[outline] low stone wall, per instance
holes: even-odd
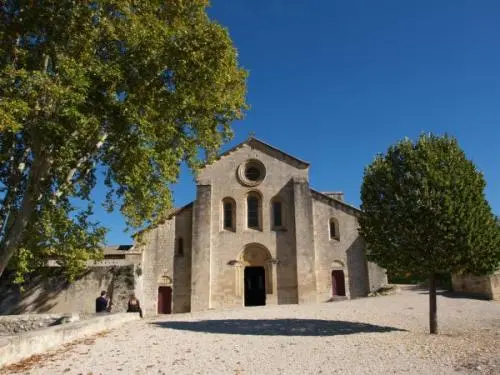
[[[0,277],[0,314],[7,315],[33,313],[62,314],[76,312],[83,314],[95,314],[95,300],[104,289],[112,299],[113,305],[112,312],[125,312],[129,295],[135,291],[134,283],[135,269],[133,265],[117,267],[91,267],[81,277],[70,285],[56,268],[47,270],[50,275],[45,278],[40,275],[27,276],[26,281],[22,286],[24,290],[21,290],[21,286],[13,284],[13,275],[7,275]]]
[[[99,332],[114,328],[126,322],[139,319],[139,315],[130,313],[118,313],[114,314],[99,315],[89,319],[50,327],[30,332],[23,333],[13,336],[0,337],[0,367],[8,365],[22,360],[35,354],[39,354],[65,344]]]
[[[496,301],[500,301],[500,270],[494,274],[490,276],[491,284],[492,295],[492,299]]]
[[[0,316],[0,336],[6,336],[37,330],[56,325],[74,322],[80,320],[80,316],[77,314],[27,314],[25,315],[12,315]]]
[[[458,292],[467,293],[481,297],[496,300],[500,300],[500,271],[498,271],[494,274],[485,276],[463,275],[452,275],[452,283],[453,291]]]

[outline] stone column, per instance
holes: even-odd
[[[211,185],[197,185],[197,196],[193,208],[192,245],[191,300],[191,311],[199,311],[208,309],[210,306],[210,267],[211,245]]]
[[[296,241],[297,267],[298,297],[299,303],[309,303],[316,302],[316,291],[315,264],[313,212],[312,205],[312,197],[307,179],[296,178],[293,180],[294,200],[295,231]]]
[[[157,312],[157,290],[158,286],[157,284],[156,263],[157,241],[157,229],[151,229],[143,233],[143,237],[144,245],[142,245],[142,264],[141,268],[142,272],[136,293],[140,301],[144,316],[149,317],[155,316]]]

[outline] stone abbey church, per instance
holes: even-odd
[[[143,244],[134,246],[142,255],[142,275],[137,279],[136,292],[147,312],[171,313],[272,304],[289,304],[323,302],[338,297],[352,298],[364,296],[386,284],[387,280],[384,270],[366,260],[363,242],[358,233],[357,209],[344,202],[342,193],[320,193],[310,188],[307,163],[285,153],[255,138],[250,138],[222,155],[219,160],[205,167],[197,177],[197,191],[195,201],[173,212],[165,222],[141,234]]]
[[[170,213],[165,221],[136,235],[134,245],[106,248],[104,260],[89,265],[89,272],[74,284],[61,286],[56,282],[34,285],[28,296],[10,295],[4,300],[8,306],[17,306],[15,312],[38,311],[65,312],[70,311],[93,312],[95,298],[101,290],[107,290],[113,299],[113,311],[123,311],[126,307],[126,297],[133,292],[138,297],[146,315],[274,304],[288,304],[324,302],[334,299],[362,297],[388,283],[385,270],[366,260],[363,242],[357,231],[359,210],[343,201],[343,193],[321,193],[310,188],[309,181],[309,164],[252,137],[222,155],[218,160],[205,167],[198,175],[196,197],[193,202]],[[0,305],[0,313],[6,311]]]

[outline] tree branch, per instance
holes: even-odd
[[[82,165],[86,162],[100,150],[104,144],[104,143],[108,136],[105,132],[100,138],[92,152],[89,152],[80,158],[77,162],[76,166],[69,171],[64,181],[54,193],[53,195],[53,199],[59,198],[64,192],[68,188],[72,185],[72,180],[77,171],[81,168]]]

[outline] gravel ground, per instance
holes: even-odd
[[[214,311],[166,316],[153,320],[135,321],[102,335],[87,339],[11,368],[0,373],[109,375],[116,374],[360,374],[500,374],[500,302],[438,296],[439,335],[428,335],[428,296],[425,292],[403,290],[401,294],[314,305],[285,305],[245,308],[229,311]]]

